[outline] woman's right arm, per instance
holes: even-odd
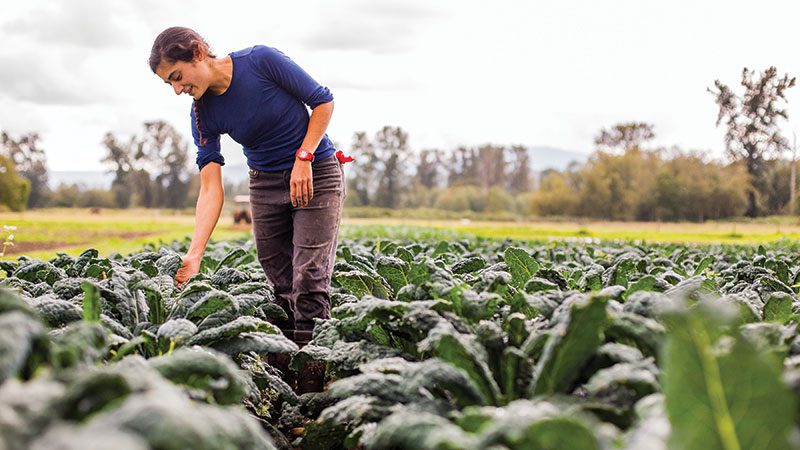
[[[201,185],[196,207],[195,222],[195,227],[190,247],[183,259],[183,264],[175,276],[175,280],[179,285],[185,283],[193,275],[199,272],[200,262],[209,239],[218,221],[224,201],[224,192],[221,174],[221,165],[215,162],[210,162],[200,171]]]

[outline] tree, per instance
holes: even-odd
[[[763,212],[767,214],[780,214],[784,212],[791,199],[791,161],[779,159],[765,161],[764,174],[764,182],[762,185],[763,190],[759,196]]]
[[[44,150],[39,146],[40,138],[38,133],[33,132],[22,135],[19,139],[15,139],[3,131],[0,135],[0,142],[1,154],[11,159],[15,166],[18,174],[29,181],[30,187],[30,193],[27,198],[27,208],[41,208],[47,204],[49,194],[47,160]]]
[[[571,184],[569,174],[550,169],[543,171],[540,188],[529,197],[528,208],[529,212],[535,215],[546,216],[550,215],[563,216],[570,216],[576,214],[579,200],[577,191]]]
[[[552,170],[543,172],[541,188],[526,197],[530,213],[545,215],[570,215],[617,220],[685,220],[700,221],[740,215],[745,209],[748,176],[741,163],[724,165],[715,161],[707,161],[701,152],[687,153],[676,148],[643,151],[634,146],[620,155],[597,150],[580,170],[560,172]],[[786,180],[784,175],[776,175],[775,179]]]
[[[515,145],[511,147],[511,152],[513,156],[513,160],[510,164],[510,171],[508,177],[509,188],[512,193],[517,194],[530,191],[531,187],[531,177],[530,156],[526,147],[519,145]]]
[[[132,203],[136,206],[147,208],[153,208],[158,206],[158,190],[149,172],[143,168],[139,168],[128,174],[133,190],[134,195]]]
[[[143,131],[131,137],[126,141],[118,140],[111,132],[105,135],[103,142],[108,152],[102,161],[108,164],[116,175],[112,184],[112,188],[117,206],[123,208],[133,206],[178,208],[183,207],[190,187],[190,176],[188,170],[188,145],[177,131],[165,121],[152,121],[143,123]]]
[[[495,186],[504,186],[506,181],[506,175],[507,165],[505,157],[505,147],[491,144],[487,144],[478,148],[478,157],[477,172],[479,183],[485,190]]]
[[[137,160],[141,162],[141,167],[147,174],[154,174],[154,185],[153,190],[157,198],[154,202],[156,206],[171,208],[180,208],[186,196],[189,185],[188,158],[188,145],[177,131],[169,124],[162,120],[144,123],[144,130],[139,139],[139,144],[137,148]]]
[[[660,162],[658,168],[654,171],[655,183],[654,189],[646,196],[655,201],[657,220],[684,220],[701,221],[739,215],[746,209],[747,174],[739,163],[724,165],[714,161],[705,161],[702,153],[685,153],[675,149],[668,159]]]
[[[451,158],[450,170],[448,174],[447,186],[468,185],[477,185],[479,181],[478,164],[477,150],[461,146],[452,153]]]
[[[765,175],[765,160],[789,149],[788,140],[780,133],[779,122],[781,118],[788,119],[788,113],[778,105],[782,101],[786,102],[785,91],[795,85],[795,78],[789,78],[788,74],[779,77],[776,67],[770,67],[762,73],[759,78],[753,79],[754,71],[743,68],[741,84],[744,88],[743,96],[736,95],[731,88],[715,79],[716,91],[708,89],[715,97],[715,101],[719,108],[717,126],[723,123],[727,129],[724,138],[727,152],[734,161],[744,161],[753,185],[748,192],[748,207],[745,215],[752,217],[757,216],[763,211],[758,201],[759,195],[767,190]]]
[[[439,192],[442,161],[442,154],[440,150],[436,149],[424,149],[414,159],[416,163],[415,172],[412,178],[402,189],[403,194],[400,198],[398,206],[402,208],[422,208],[431,207],[435,204]]]
[[[657,166],[659,158],[655,151],[643,151],[643,146],[646,141],[654,138],[653,126],[645,123],[630,122],[616,125],[609,130],[603,129],[595,139],[597,149],[580,172],[579,200],[577,206],[577,212],[583,216],[616,220],[653,219],[652,213],[642,208],[642,197],[652,189],[653,180],[651,175]]]
[[[350,174],[348,185],[348,191],[355,193],[358,199],[358,205],[363,206],[369,206],[373,204],[373,194],[377,191],[379,178],[379,167],[378,155],[375,154],[374,145],[365,132],[356,132],[353,137],[353,141],[351,149],[351,153],[354,158],[354,162],[347,172]]]
[[[131,206],[131,202],[133,195],[133,184],[130,176],[132,169],[131,155],[135,138],[133,137],[127,142],[120,142],[110,131],[104,135],[103,142],[106,148],[107,153],[101,161],[111,166],[111,171],[115,172],[115,178],[112,182],[111,190],[114,194],[115,202],[116,206],[120,208],[127,208]]]
[[[6,156],[0,155],[0,210],[5,207],[13,211],[20,211],[24,210],[27,203],[30,190],[30,181],[17,174],[13,161]]]
[[[67,184],[63,183],[51,192],[50,205],[58,207],[73,208],[77,207],[84,208],[90,208],[94,207],[105,208],[112,208],[116,206],[114,196],[112,190],[98,189],[84,189],[78,184]]]
[[[408,134],[399,127],[384,126],[376,135],[374,151],[378,162],[380,176],[375,201],[376,206],[391,208],[397,207],[403,190],[408,187],[404,173],[404,167],[408,157],[408,149],[407,144]]]
[[[615,125],[609,130],[602,129],[599,135],[596,137],[594,142],[597,149],[608,152],[612,152],[616,150],[623,152],[635,148],[641,149],[644,142],[651,140],[655,137],[653,124],[638,122],[628,122]]]
[[[416,177],[416,181],[428,189],[431,189],[438,186],[439,175],[439,171],[442,161],[442,156],[440,151],[436,149],[426,149],[420,153],[417,166]]]

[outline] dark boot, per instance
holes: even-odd
[[[294,387],[295,379],[294,372],[290,369],[291,355],[282,353],[274,353],[265,355],[269,364],[279,370],[284,381],[291,386]],[[295,330],[289,329],[281,328],[281,333],[290,340],[294,340],[294,336]]]
[[[307,361],[296,376],[296,391],[298,395],[313,392],[322,392],[324,388],[326,370],[325,363],[320,361]],[[312,340],[313,330],[303,330],[297,329],[294,334],[295,341],[301,349]]]
[[[313,392],[323,392],[325,385],[326,366],[324,361],[308,361],[297,375],[296,384],[296,393],[300,395]]]
[[[295,388],[296,380],[295,373],[290,368],[291,354],[285,353],[272,353],[267,355],[267,362],[281,372],[281,377],[290,387]]]

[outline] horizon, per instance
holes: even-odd
[[[109,189],[115,176],[113,170],[105,167],[93,170],[48,170],[48,186],[52,189],[57,189],[61,184],[70,185],[76,184],[90,189],[94,188]],[[588,156],[577,153],[549,147],[528,147],[529,153],[540,153],[544,151],[556,151],[557,155],[537,160],[532,158],[529,162],[533,174],[537,174],[550,169],[563,170],[573,162],[584,164]],[[224,181],[238,184],[247,178],[247,166],[245,160],[233,163],[227,163],[222,169],[222,177]]]

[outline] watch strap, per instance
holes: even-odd
[[[305,149],[300,148],[296,152],[296,158],[301,160],[302,161],[309,161],[313,162],[314,160],[314,154],[311,152]]]

